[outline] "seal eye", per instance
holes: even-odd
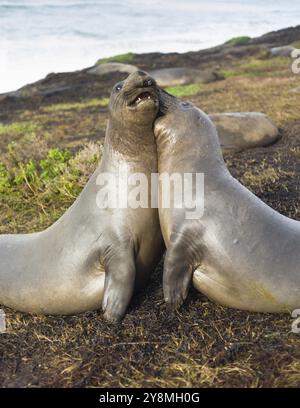
[[[117,84],[119,85],[116,85],[115,89],[116,91],[120,91],[122,89],[122,85],[121,84]]]

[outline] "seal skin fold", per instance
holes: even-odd
[[[122,182],[122,169],[127,168],[128,174],[140,172],[150,178],[150,174],[157,171],[157,156],[153,128],[153,123],[158,111],[157,84],[143,71],[136,71],[125,80],[114,87],[110,99],[109,116],[104,145],[103,157],[98,167],[75,202],[57,222],[44,231],[31,234],[0,235],[0,304],[7,306],[19,311],[50,314],[73,314],[101,308],[101,303],[107,320],[118,321],[124,316],[135,289],[141,289],[146,283],[161,255],[163,247],[157,209],[145,208],[101,208],[97,202],[97,196],[99,192],[98,177],[105,173],[112,173]]]
[[[300,222],[288,218],[273,210],[233,178],[225,166],[215,126],[207,115],[190,103],[182,102],[163,91],[160,91],[161,116],[155,122],[154,131],[157,144],[159,173],[204,173],[204,211],[202,216],[195,219],[186,219],[186,208],[175,208],[173,201],[170,208],[159,207],[160,224],[167,249],[164,265],[163,284],[165,300],[173,308],[178,308],[187,296],[189,286],[192,281],[194,287],[214,301],[229,307],[261,312],[287,312],[300,307]],[[195,185],[189,186],[195,197]]]

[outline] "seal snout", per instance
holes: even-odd
[[[150,87],[154,85],[153,79],[151,78],[149,78],[143,81],[143,87]]]
[[[155,81],[150,75],[143,71],[139,70],[137,70],[129,75],[125,81],[124,83],[124,87],[127,88],[144,88],[156,86],[156,82]]]
[[[152,103],[158,100],[156,81],[145,72],[140,70],[138,70],[127,76],[129,77],[125,80],[123,90],[128,99],[128,106],[135,107],[142,103],[148,102]]]

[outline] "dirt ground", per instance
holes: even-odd
[[[182,308],[177,313],[170,313],[164,304],[162,290],[162,269],[161,263],[151,277],[149,286],[134,299],[122,324],[114,325],[104,322],[101,311],[68,317],[40,317],[17,313],[3,306],[7,317],[7,333],[0,335],[0,386],[5,387],[248,387],[300,387],[300,334],[291,333],[292,318],[288,315],[257,314],[233,310],[219,306],[193,290]],[[226,155],[225,160],[232,174],[270,206],[285,215],[300,220],[300,116],[299,109],[300,93],[293,91],[300,86],[300,76],[291,73],[290,60],[259,64],[245,56],[240,60],[223,62],[223,69],[231,72],[224,80],[204,85],[201,91],[183,99],[189,99],[207,113],[233,111],[264,111],[279,126],[281,138],[275,145]],[[75,155],[92,142],[99,150],[105,131],[108,108],[83,106],[79,108],[44,110],[51,102],[31,99],[23,102],[3,101],[0,110],[0,122],[6,125],[23,122],[32,124],[29,130],[10,127],[0,133],[0,159],[9,169],[14,166],[8,145],[15,140],[14,160],[26,163],[30,159],[41,160],[50,148],[68,149]],[[70,205],[74,198],[57,195],[50,200],[37,190],[30,192],[24,184],[13,187],[14,195],[1,192],[0,233],[37,231],[49,225]],[[98,98],[107,97],[113,78],[104,86],[100,84]],[[94,90],[91,94],[69,97],[68,101],[82,101],[95,96]],[[81,187],[93,169],[94,163],[82,174]],[[51,104],[66,102],[56,98]]]

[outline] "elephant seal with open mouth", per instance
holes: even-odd
[[[126,170],[130,174],[141,173],[150,178],[150,174],[157,171],[157,156],[153,128],[153,123],[158,111],[158,92],[155,81],[142,71],[136,71],[125,80],[114,87],[110,98],[109,117],[101,163],[75,202],[58,221],[44,231],[38,233],[0,236],[0,304],[25,312],[52,314],[72,314],[100,308],[102,303],[106,318],[113,321],[120,320],[125,313],[135,288],[143,286],[160,257],[163,249],[157,209],[145,208],[112,208],[99,206],[99,175],[112,174],[118,177],[117,183],[110,188],[114,190],[123,185],[121,180]]]
[[[179,307],[186,297],[191,280],[196,288],[213,300],[229,307],[262,312],[280,312],[289,311],[300,307],[300,222],[288,218],[273,210],[231,176],[224,163],[216,129],[207,115],[189,103],[183,102],[161,91],[161,102],[163,114],[155,123],[154,132],[156,137],[158,153],[158,169],[160,174],[165,172],[171,174],[200,173],[204,174],[204,189],[203,216],[193,219],[186,219],[186,208],[172,204],[170,208],[159,208],[160,223],[167,250],[164,266],[163,283],[165,300],[174,308]],[[195,193],[196,182],[187,187]]]

